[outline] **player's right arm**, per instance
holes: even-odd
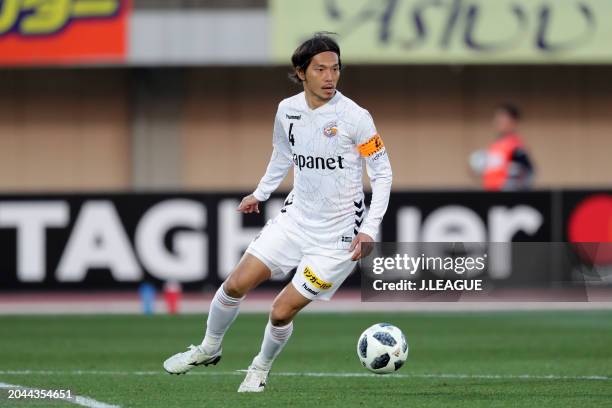
[[[293,164],[292,155],[287,135],[282,125],[279,112],[277,111],[274,124],[273,137],[273,151],[265,174],[260,181],[255,191],[250,196],[244,197],[237,210],[246,213],[259,212],[258,203],[267,200],[273,191],[275,191],[286,176],[290,168]]]

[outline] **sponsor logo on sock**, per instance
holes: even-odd
[[[317,288],[322,290],[326,290],[332,287],[332,283],[323,280],[318,277],[309,266],[306,266],[303,272],[303,274],[307,281],[308,281],[314,286]]]

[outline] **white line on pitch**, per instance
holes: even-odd
[[[86,407],[91,408],[121,408],[120,406],[116,405],[107,404],[88,397],[76,395],[71,398],[58,398],[54,400],[63,400],[67,402]],[[35,391],[40,389],[17,385],[0,382],[0,389],[9,389],[30,390]]]
[[[388,375],[382,375],[364,372],[365,373],[345,372],[276,372],[272,371],[271,376],[302,377],[354,378],[358,377],[381,378],[421,378],[444,379],[513,379],[536,380],[572,380],[595,381],[612,381],[612,376],[594,375],[577,376],[561,375],[503,374],[472,374],[450,373],[418,373],[410,374],[396,373]],[[91,375],[144,376],[169,375],[162,371],[129,371],[97,370],[76,370],[68,371],[46,370],[0,370],[0,375],[48,375],[52,376],[59,375]],[[192,371],[187,375],[221,376],[244,375],[245,370],[239,370],[235,371]]]

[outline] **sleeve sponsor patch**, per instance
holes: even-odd
[[[369,157],[380,151],[384,148],[384,144],[381,137],[377,134],[372,137],[366,142],[358,146],[359,153],[363,157]]]
[[[309,266],[306,266],[303,272],[304,276],[306,279],[308,281],[314,286],[322,290],[326,290],[332,287],[332,283],[330,282],[325,281],[319,278],[312,270]]]

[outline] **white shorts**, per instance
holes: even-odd
[[[296,268],[298,268],[291,282],[302,295],[311,300],[329,300],[354,269],[358,262],[351,260],[352,252],[347,249],[330,249],[318,247],[309,239],[305,235],[300,233],[300,229],[289,220],[286,214],[280,214],[265,225],[261,232],[250,244],[246,251],[261,260],[271,271],[273,277],[283,277]]]

